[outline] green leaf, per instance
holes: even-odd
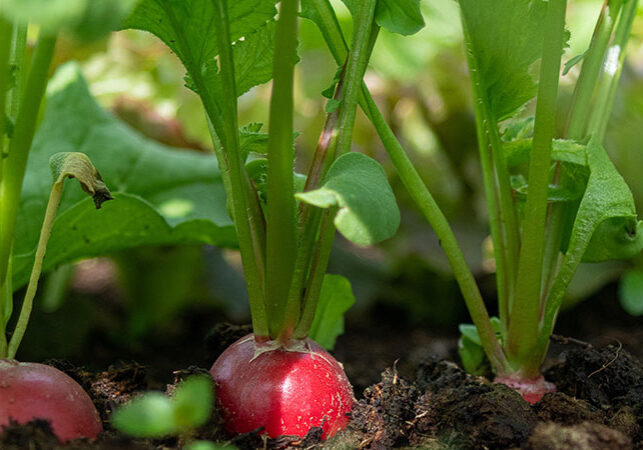
[[[635,316],[639,316],[643,315],[643,272],[640,268],[628,271],[621,279],[619,285],[619,296],[622,307],[631,315]]]
[[[332,165],[321,188],[312,191],[296,194],[297,198],[306,203],[322,208],[339,208],[334,220],[335,226],[342,235],[355,244],[364,246],[373,244],[392,237],[398,229],[400,222],[400,213],[394,196],[383,169],[378,162],[360,153],[348,153],[338,158]]]
[[[212,1],[192,0],[142,0],[125,23],[125,28],[133,28],[150,32],[160,38],[182,61],[188,72],[186,79],[187,86],[198,92],[199,85],[212,89],[212,99],[220,105],[222,87],[219,77],[217,57],[218,53],[216,29],[213,25],[214,16]],[[274,32],[275,0],[239,0],[228,2],[231,39],[234,44],[233,49],[237,95],[241,95],[254,86],[269,81],[272,75],[274,46]]]
[[[488,360],[481,345],[476,343],[463,335],[458,341],[458,352],[462,364],[466,372],[474,375],[481,376],[485,375],[489,371],[490,367]]]
[[[477,328],[472,324],[460,324],[459,329],[461,336],[458,342],[458,352],[463,366],[468,373],[481,376],[487,374],[491,369],[490,364],[485,354]],[[491,317],[491,323],[499,339],[501,338],[501,325],[498,317]]]
[[[209,376],[191,376],[180,384],[177,388],[171,400],[173,405],[174,411],[175,422],[180,429],[192,429],[197,428],[205,424],[209,418],[212,412],[214,397],[213,385],[212,380]]]
[[[643,249],[643,221],[637,221],[635,217],[609,217],[600,223],[593,234],[583,257],[583,262],[598,262],[616,259],[627,259],[640,253]]]
[[[239,133],[240,135],[240,147],[242,154],[242,159],[244,162],[250,153],[266,154],[268,147],[268,133],[260,132],[264,124],[258,123],[251,123],[241,128]]]
[[[423,28],[425,24],[421,10],[420,0],[378,0],[375,12],[375,22],[381,27],[389,31],[403,35],[411,35],[416,33]],[[355,15],[359,6],[359,0],[343,0],[353,15]]]
[[[552,160],[575,164],[581,166],[587,166],[587,153],[586,146],[570,140],[556,139],[552,141],[552,152],[551,156]],[[503,144],[503,150],[508,167],[512,167],[521,164],[528,163],[533,142],[533,138],[514,140]]]
[[[564,69],[562,74],[563,76],[567,74],[573,67],[574,66],[583,60],[585,56],[585,52],[583,53],[575,56],[568,60],[564,65]]]
[[[170,400],[166,396],[159,392],[149,392],[133,400],[122,407],[115,411],[112,417],[112,426],[122,432],[136,437],[151,438],[158,438],[174,434],[179,430],[175,421],[174,409]]]
[[[78,186],[71,186],[64,194],[49,242],[43,270],[48,271],[61,264],[80,258],[100,255],[126,248],[147,245],[166,245],[188,243],[205,243],[222,246],[234,246],[236,240],[233,226],[226,209],[224,190],[215,157],[188,150],[172,149],[143,137],[99,107],[90,94],[77,66],[70,64],[62,67],[51,81],[44,119],[34,140],[23,187],[14,246],[14,289],[18,289],[28,278],[50,189],[49,174],[49,158],[57,152],[78,151],[87,154],[101,171],[104,180],[111,190],[116,200],[106,203],[97,214],[92,202]]]
[[[514,112],[535,96],[537,87],[532,75],[532,65],[540,58],[543,40],[542,27],[548,2],[540,0],[457,0],[461,8],[464,25],[469,36],[468,50],[476,61],[483,94],[496,120],[500,121],[511,116]]]
[[[310,333],[310,337],[325,348],[330,350],[334,347],[336,338],[344,332],[344,315],[348,310],[354,304],[355,300],[349,280],[342,276],[327,274],[324,277],[319,299]]]
[[[587,157],[590,173],[586,189],[576,215],[563,263],[552,288],[550,296],[556,299],[561,299],[574,273],[588,250],[587,256],[594,261],[608,259],[629,257],[639,253],[643,247],[643,228],[637,218],[633,197],[627,185],[610,160],[602,145],[592,138],[587,146]],[[595,247],[600,245],[605,248],[600,250]]]
[[[38,24],[48,32],[53,33],[61,31],[69,31],[81,40],[92,40],[100,38],[111,31],[118,29],[125,18],[136,4],[138,0],[6,0],[3,4],[3,14],[15,21]]]

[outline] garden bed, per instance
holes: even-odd
[[[281,448],[288,446],[303,448],[505,448],[550,449],[576,448],[617,449],[643,448],[643,366],[640,360],[640,342],[636,342],[636,326],[623,328],[622,334],[634,337],[630,341],[608,340],[604,334],[619,335],[618,331],[610,327],[610,317],[604,317],[605,330],[595,330],[593,336],[596,346],[574,339],[554,337],[545,377],[557,385],[558,392],[547,395],[532,407],[510,389],[467,374],[457,365],[455,338],[429,334],[425,329],[382,322],[382,314],[370,314],[368,327],[355,320],[347,327],[348,333],[339,339],[334,353],[346,366],[346,372],[353,383],[358,400],[348,430],[320,445],[318,430],[314,430],[303,440],[286,437],[268,441],[256,433],[228,439],[223,431],[220,418],[216,410],[209,424],[199,430],[198,438],[230,442],[240,448]],[[152,440],[130,439],[112,429],[108,418],[116,406],[149,389],[172,389],[176,382],[191,374],[205,372],[210,364],[227,345],[248,332],[249,327],[218,324],[207,337],[196,340],[194,334],[203,332],[201,326],[184,326],[185,336],[163,354],[157,347],[155,357],[158,361],[145,360],[146,366],[131,362],[119,362],[104,370],[84,370],[62,360],[51,363],[71,375],[89,392],[103,419],[106,430],[96,442],[74,441],[60,448],[79,449],[161,449],[181,448],[178,439]],[[60,447],[45,422],[8,428],[0,438],[0,448],[9,450],[29,448],[48,449]],[[161,376],[163,355],[178,353],[181,345],[196,365],[172,370]],[[578,312],[562,318],[561,327],[567,331],[573,327],[585,336],[584,324],[592,323],[591,314],[583,314],[584,304]],[[587,305],[599,313],[613,298]],[[199,314],[186,316],[199,323],[209,318]]]

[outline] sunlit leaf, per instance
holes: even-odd
[[[226,208],[224,190],[215,157],[188,150],[172,149],[145,138],[99,107],[90,94],[77,66],[67,65],[60,69],[51,82],[44,119],[34,141],[23,186],[15,238],[13,266],[15,290],[23,285],[28,277],[50,189],[49,159],[54,153],[76,151],[87,154],[100,170],[104,181],[116,199],[105,204],[100,211],[95,211],[93,203],[78,186],[71,186],[65,191],[48,245],[43,271],[48,271],[60,264],[79,258],[100,255],[126,248],[147,245],[164,245],[186,243],[206,243],[225,246],[235,246],[235,232]]]

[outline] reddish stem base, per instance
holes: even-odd
[[[515,390],[522,396],[524,400],[532,404],[539,402],[545,393],[556,391],[556,386],[552,383],[546,381],[543,376],[529,379],[522,378],[512,373],[511,375],[499,376],[495,378],[494,382],[504,384]]]

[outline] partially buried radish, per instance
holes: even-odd
[[[322,427],[323,433],[322,438],[330,437],[345,427],[349,421],[348,414],[353,406],[353,391],[342,367],[327,351],[310,339],[292,342],[286,347],[275,344],[271,341],[267,343],[257,343],[251,334],[233,344],[221,354],[210,370],[217,385],[217,399],[223,411],[226,428],[230,433],[245,433],[264,427],[263,431],[272,438],[282,435],[296,435],[303,437],[314,427]]]
[[[96,438],[102,431],[102,425],[99,415],[87,393],[71,378],[62,372],[48,365],[33,363],[23,363],[8,359],[0,360],[0,429],[9,424],[10,419],[22,424],[38,418],[49,421],[53,431],[61,442],[77,438]]]

